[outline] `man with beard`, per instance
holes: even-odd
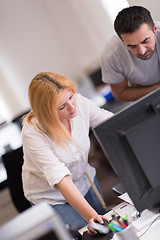
[[[113,95],[117,100],[122,101],[134,101],[140,98],[154,90],[160,87],[160,22],[155,23],[152,18],[150,12],[146,8],[139,6],[131,6],[126,8],[119,12],[115,20],[114,24],[114,28],[118,36],[114,36],[106,45],[102,54],[101,58],[102,80],[110,85]]]

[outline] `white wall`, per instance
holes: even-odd
[[[134,5],[138,5],[142,6],[146,8],[150,11],[152,16],[155,21],[156,21],[160,20],[160,1],[158,0],[151,0],[153,1],[149,0],[128,0],[129,5],[133,6]]]
[[[29,83],[36,74],[41,71],[47,71],[60,72],[66,75],[76,81],[80,76],[85,68],[90,65],[98,59],[101,51],[105,43],[114,33],[111,21],[104,10],[99,0],[83,0],[79,1],[71,0],[14,0],[0,0],[0,27],[1,31],[0,44],[0,93],[6,101],[8,108],[11,113],[12,117],[29,108],[27,93]]]
[[[1,31],[0,44],[0,98],[2,96],[10,113],[12,118],[29,108],[27,92],[29,83],[36,74],[41,71],[47,71],[60,72],[66,75],[76,82],[79,86],[84,85],[80,77],[94,65],[99,64],[99,56],[105,44],[114,33],[113,26],[113,18],[118,10],[117,3],[121,4],[120,9],[126,5],[127,0],[112,0],[111,5],[104,9],[100,0],[26,0],[0,0],[0,27]],[[128,0],[129,5],[142,5],[148,7],[155,19],[158,19],[159,15],[160,4],[159,0],[152,0],[152,2],[148,0]],[[80,87],[81,90],[91,87],[89,82],[87,86],[87,79],[83,78],[87,87]],[[111,7],[113,11],[114,15],[111,15]],[[102,1],[109,3],[107,0]]]

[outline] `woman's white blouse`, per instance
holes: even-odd
[[[72,137],[76,143],[69,143],[69,150],[67,151],[55,144],[55,142],[34,125],[24,124],[22,131],[23,144],[24,158],[24,162],[22,170],[22,176],[24,193],[28,200],[35,204],[41,201],[45,201],[52,205],[65,203],[66,201],[58,189],[55,188],[55,184],[59,183],[64,176],[71,175],[73,181],[84,197],[90,187],[90,184],[84,173],[87,171],[93,181],[95,174],[95,169],[88,164],[88,154],[90,149],[89,128],[95,126],[106,119],[112,116],[113,114],[107,110],[101,109],[95,105],[92,101],[78,94],[77,95],[77,116],[70,120]]]

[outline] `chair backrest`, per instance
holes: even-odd
[[[31,206],[30,202],[25,198],[23,190],[21,172],[22,174],[23,156],[23,148],[21,147],[17,148],[19,149],[12,150],[2,155],[2,160],[6,169],[7,175],[7,183],[11,196],[12,201],[18,212],[22,212]]]

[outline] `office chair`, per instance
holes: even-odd
[[[11,197],[12,200],[14,205],[18,212],[22,212],[31,206],[30,202],[25,198],[22,185],[22,177],[21,177],[23,161],[23,151],[22,147],[17,148],[19,149],[12,150],[2,155],[2,160],[6,169],[7,175],[7,185],[9,189]]]
[[[26,110],[25,112],[23,112],[17,116],[13,119],[12,120],[13,123],[17,124],[17,125],[20,129],[21,131],[22,127],[22,118],[24,115],[29,113],[30,111],[30,109]]]

